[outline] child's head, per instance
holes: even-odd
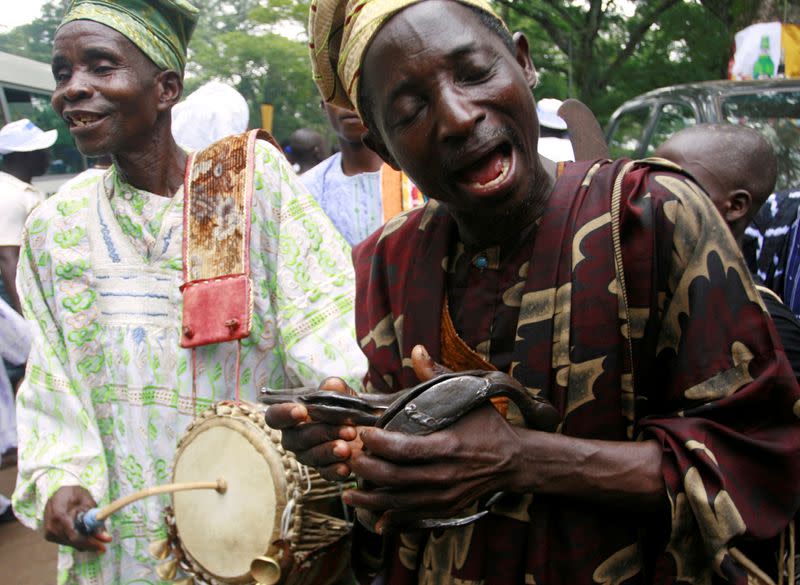
[[[747,127],[729,124],[702,124],[685,129],[675,134],[657,149],[656,155],[674,162],[690,173],[706,191],[737,239],[741,238],[746,227],[774,188],[777,174],[777,161],[772,147],[760,133]]]

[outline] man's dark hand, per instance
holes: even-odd
[[[293,402],[270,406],[266,412],[266,423],[272,428],[281,430],[283,447],[293,452],[301,463],[316,468],[323,477],[332,481],[339,481],[349,476],[351,472],[348,462],[354,450],[360,449],[360,441],[358,437],[356,427],[349,425],[335,425],[315,422],[309,416],[306,407],[298,403]],[[356,394],[341,378],[328,378],[320,386],[320,390],[339,392],[347,394]]]
[[[368,509],[383,516],[376,527],[380,532],[392,526],[401,526],[417,519],[453,516],[484,495],[498,491],[514,491],[519,439],[515,431],[490,404],[468,414],[448,428],[423,437],[371,428],[360,430],[363,448],[353,453],[349,465],[353,472],[376,489],[347,491],[344,499],[347,504]]]
[[[316,422],[310,418],[305,406],[293,402],[270,406],[266,412],[266,423],[271,427],[282,431],[282,443],[285,449],[292,451],[301,463],[316,468],[323,477],[332,481],[339,481],[351,474],[350,460],[353,454],[361,450],[361,440],[354,425],[335,425]],[[416,374],[422,382],[449,371],[432,360],[423,346],[419,345],[412,349],[412,363]],[[355,395],[354,391],[340,378],[333,377],[325,380],[320,386],[320,390],[332,391]]]
[[[105,544],[111,542],[111,536],[104,531],[90,537],[83,536],[75,529],[74,524],[77,514],[96,506],[95,502],[91,495],[85,488],[77,486],[65,486],[56,491],[46,504],[44,518],[44,530],[46,540],[75,548],[82,551],[97,551],[103,553],[106,549]]]

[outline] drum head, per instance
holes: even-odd
[[[267,433],[245,417],[213,416],[196,424],[182,440],[176,456],[173,475],[175,482],[210,481],[223,478],[227,484],[227,491],[221,494],[211,490],[180,492],[173,494],[174,518],[182,548],[207,573],[225,583],[250,583],[250,564],[254,558],[268,553],[271,543],[279,537],[281,515],[285,506],[286,483],[280,458]]]

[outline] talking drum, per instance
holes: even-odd
[[[249,403],[221,402],[212,407],[190,424],[179,443],[173,469],[173,482],[181,483],[224,478],[225,492],[210,490],[172,493],[172,507],[167,510],[168,540],[153,544],[152,553],[162,559],[171,558],[158,567],[161,578],[182,583],[235,584],[266,584],[317,585],[335,583],[349,567],[348,538],[350,523],[344,518],[340,485],[327,481],[300,463],[282,447],[280,432],[270,428],[264,423],[264,409]],[[180,579],[179,569],[191,576]]]

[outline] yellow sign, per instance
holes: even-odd
[[[785,64],[785,74],[787,78],[800,78],[800,25],[784,24],[782,27],[782,44],[784,52]]]
[[[272,133],[274,108],[272,104],[261,104],[261,114],[262,120],[261,127],[271,133]]]

